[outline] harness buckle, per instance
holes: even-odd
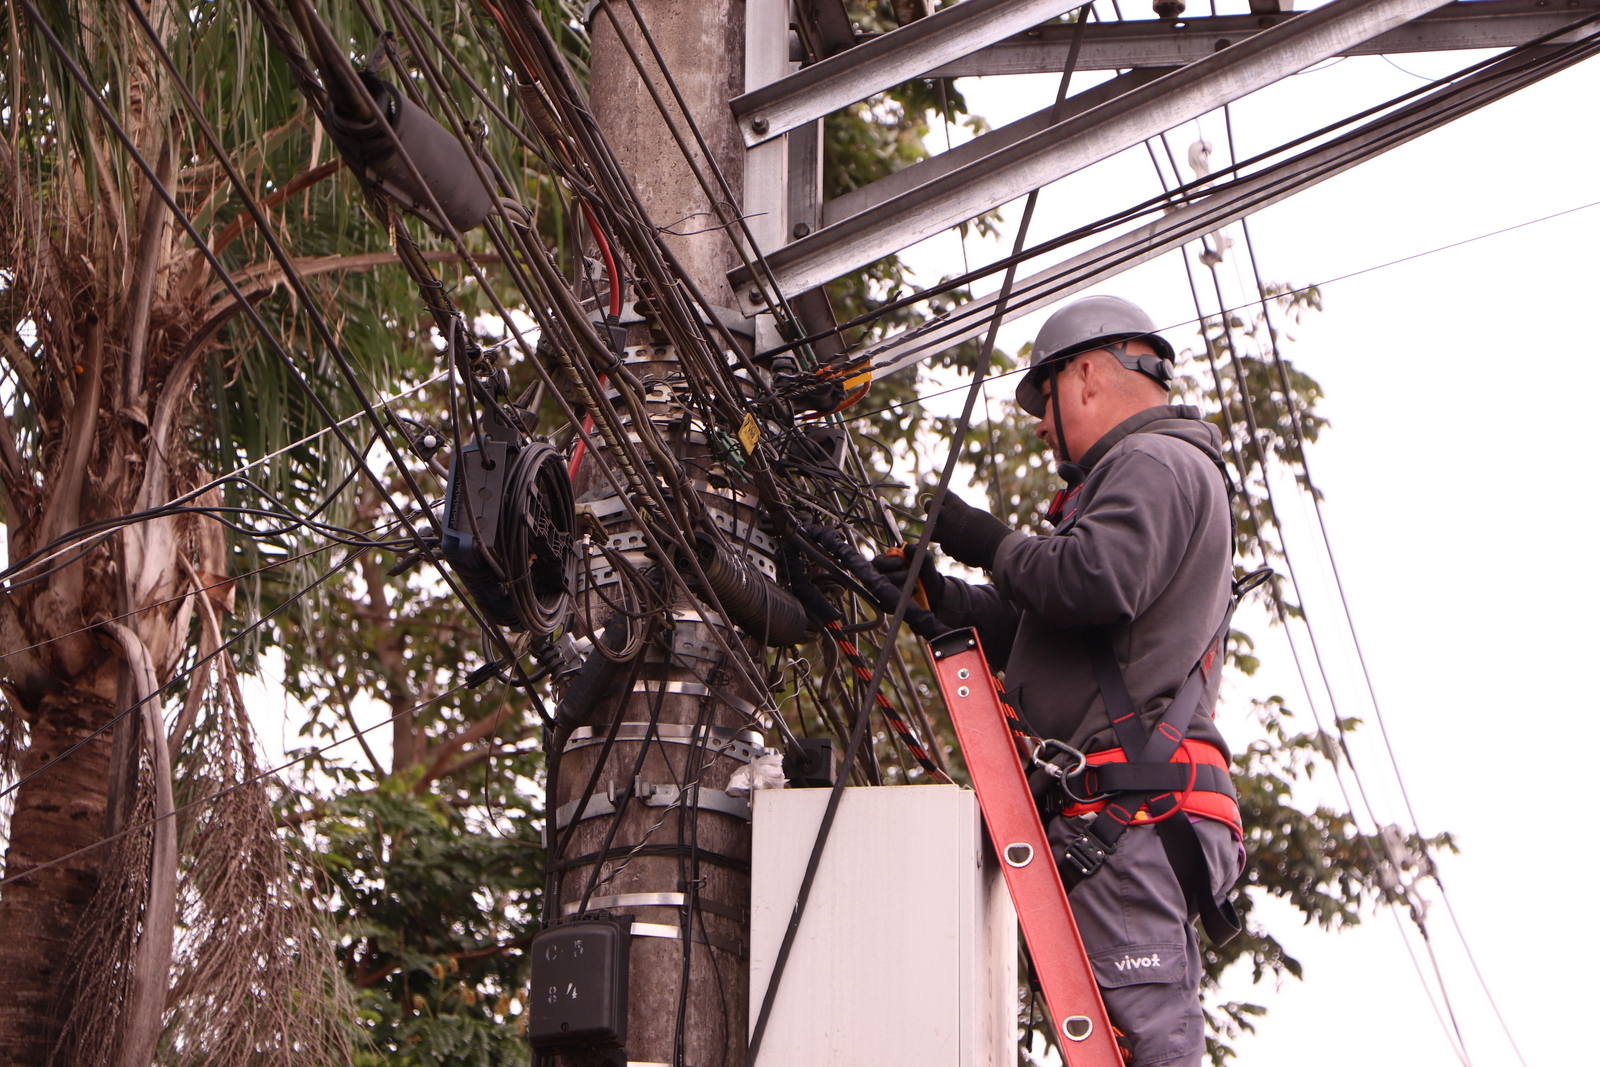
[[[1057,859],[1058,866],[1069,889],[1078,882],[1091,876],[1100,869],[1113,849],[1085,828],[1063,847]]]

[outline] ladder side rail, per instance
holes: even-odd
[[[1034,963],[1049,1014],[1069,1067],[1122,1067],[1123,1062],[1025,774],[1000,698],[975,631],[963,628],[928,642],[929,654],[961,746],[963,755]]]

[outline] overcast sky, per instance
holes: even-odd
[[[1596,863],[1581,830],[1592,807],[1586,731],[1596,712],[1593,415],[1588,406],[1600,207],[1325,285],[1325,311],[1298,328],[1286,354],[1324,385],[1331,428],[1311,454],[1336,557],[1404,780],[1424,833],[1454,832],[1463,851],[1442,861],[1443,877],[1471,945],[1529,1065],[1596,1062],[1587,1031],[1600,938],[1590,917]],[[1568,71],[1259,214],[1250,222],[1263,276],[1300,285],[1322,282],[1600,199],[1593,105],[1600,96],[1600,62]],[[1226,992],[1271,1008],[1257,1036],[1239,1041],[1239,1067],[1343,1067],[1352,1062],[1456,1063],[1389,911],[1339,935],[1303,928],[1287,907],[1265,909],[1272,929],[1306,965],[1306,981],[1251,987],[1246,974]],[[1241,158],[1480,59],[1478,53],[1403,56],[1344,60],[1285,81],[1233,107]],[[1366,720],[1353,742],[1358,769],[1381,819],[1409,825],[1305,504],[1278,485],[1290,548],[1341,713]],[[1050,237],[1159,191],[1142,148],[1045,190],[1031,239]],[[1518,1064],[1476,981],[1434,885],[1424,882],[1430,930],[1473,1064]],[[1243,622],[1261,642],[1262,673],[1231,685],[1220,717],[1236,747],[1256,736],[1248,699],[1281,694],[1309,728],[1308,704],[1286,645],[1257,612]],[[1195,345],[1194,310],[1181,262],[1173,254],[1096,288],[1140,302],[1180,348]],[[972,110],[996,126],[1047,105],[1057,77],[1042,76],[961,82]],[[942,238],[909,253],[924,280],[960,271],[961,249]],[[1228,158],[1221,113],[1172,131],[1177,157],[1201,136],[1215,144],[1214,165]],[[1032,337],[1048,310],[1006,327],[999,344],[1012,352]],[[1243,293],[1249,269],[1235,254],[1221,268],[1230,301]],[[974,265],[999,255],[999,243],[970,241],[966,251]],[[1006,208],[1003,243],[1009,251],[1021,202]],[[1331,780],[1302,797],[1342,804]]]

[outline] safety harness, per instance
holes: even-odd
[[[1186,737],[1232,620],[1231,604],[1221,627],[1165,712],[1153,739],[1145,735],[1105,628],[1095,628],[1088,636],[1090,658],[1120,747],[1084,754],[1054,739],[1034,743],[1030,783],[1043,818],[1059,815],[1070,818],[1109,811],[1110,817],[1143,825],[1161,817],[1143,798],[1172,796],[1182,811],[1223,822],[1242,835],[1236,795],[1224,756],[1215,746]]]
[[[1152,732],[1146,733],[1105,627],[1090,634],[1089,651],[1104,702],[1120,749],[1080,759],[1077,766],[1064,770],[1056,760],[1039,763],[1037,773],[1061,786],[1051,791],[1077,803],[1050,811],[1057,799],[1047,796],[1041,815],[1096,813],[1059,852],[1058,865],[1069,887],[1099,871],[1130,825],[1154,824],[1192,913],[1197,913],[1212,944],[1223,945],[1241,929],[1231,901],[1214,895],[1208,862],[1189,813],[1218,819],[1240,830],[1236,795],[1220,752],[1201,742],[1187,740],[1187,734],[1201,700],[1211,668],[1220,655],[1238,598],[1266,576],[1259,571],[1238,582],[1217,633]]]

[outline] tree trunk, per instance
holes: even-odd
[[[27,874],[36,868],[103,840],[111,740],[109,731],[88,742],[71,757],[52,765],[17,789],[4,870],[5,877],[25,876],[5,886],[0,899],[0,1066],[34,1067],[47,1061],[66,1006],[57,1002],[59,980],[80,922],[98,887],[104,850],[96,849],[68,861]],[[29,775],[106,723],[113,713],[116,666],[111,660],[86,681],[96,688],[65,687],[43,699],[32,718],[29,747],[17,767],[18,776]]]
[[[72,750],[149,690],[170,680],[184,651],[192,608],[177,560],[180,552],[213,573],[226,568],[222,543],[193,516],[135,523],[107,539],[66,545],[66,556],[40,564],[0,595],[0,644],[12,652],[0,664],[9,709],[28,727],[5,856],[5,877],[25,876],[0,888],[0,1067],[39,1065],[74,1054],[61,1041],[66,1021],[133,1042],[146,1064],[153,1053],[167,999],[176,857],[172,819],[155,832],[155,868],[138,872],[140,882],[155,876],[158,915],[92,908],[114,849],[95,846],[125,827],[134,803],[142,752],[149,754],[157,776],[144,780],[166,812],[172,811],[168,753],[159,692],[142,710]],[[72,165],[96,171],[99,182],[79,181],[55,210],[54,228],[41,216],[26,216],[16,284],[39,335],[37,356],[6,355],[26,390],[38,436],[18,455],[21,477],[7,469],[7,555],[14,561],[93,522],[164,504],[199,473],[180,435],[204,347],[185,348],[204,307],[204,290],[173,293],[174,246],[166,206],[136,171],[112,183],[104,160],[73,157]],[[145,155],[171,175],[179,152],[152,70],[134,50],[125,126]],[[75,959],[96,915],[127,915],[143,929],[138,961]],[[84,976],[101,975],[114,987],[137,961],[138,1033],[123,1030],[129,1005]],[[135,667],[111,654],[106,625],[118,627],[140,654]],[[25,407],[21,393],[0,412],[5,438],[16,439],[8,420]],[[15,169],[9,175],[19,196],[32,195]],[[58,866],[42,866],[86,849]]]

